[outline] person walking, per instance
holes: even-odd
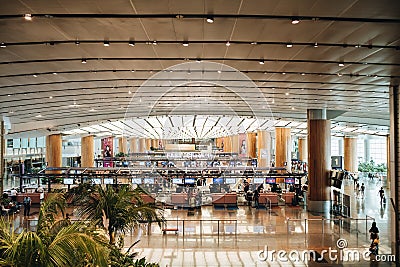
[[[381,204],[387,202],[383,200],[385,200],[385,199],[383,187],[382,186],[378,192],[380,197],[380,204],[383,205]]]
[[[356,183],[355,192],[357,197],[358,197],[360,188],[360,186],[358,182]]]
[[[30,214],[31,202],[31,198],[29,196],[25,196],[23,201],[24,209],[24,216],[29,216]]]
[[[360,189],[361,193],[361,197],[364,198],[365,188],[365,186],[363,182]]]
[[[255,190],[253,196],[254,203],[254,207],[257,208],[259,207],[259,195],[260,197],[258,190]]]

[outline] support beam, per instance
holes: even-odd
[[[389,200],[391,220],[392,240],[391,239],[392,254],[394,254],[396,258],[396,266],[399,266],[400,250],[400,217],[399,213],[400,199],[400,192],[399,194],[400,186],[400,97],[399,84],[391,87],[389,96],[390,100],[390,169],[390,176],[391,180],[390,187],[390,200]]]
[[[278,167],[284,167],[289,171],[291,171],[291,130],[290,128],[282,127],[276,127],[275,130],[275,166]]]
[[[270,166],[271,156],[271,133],[264,130],[258,130],[257,133],[257,157],[258,167],[265,167]]]
[[[119,152],[125,153],[123,154],[127,154],[127,141],[126,137],[120,137],[118,138]]]
[[[88,136],[86,136],[81,138],[81,167],[94,167],[94,136],[92,135]]]
[[[140,138],[139,141],[139,153],[143,153],[146,152],[146,143],[147,143],[145,138]]]
[[[256,158],[257,140],[257,134],[255,133],[247,133],[246,141],[247,157],[254,158]]]
[[[308,134],[308,141],[307,139],[309,156],[308,162],[309,168],[309,200],[308,209],[311,211],[324,213],[328,215],[330,207],[330,182],[329,182],[331,138],[331,125],[330,121],[326,119],[326,110],[307,110]]]
[[[300,138],[299,137],[298,142],[299,160],[303,162],[307,162],[308,160],[307,140],[306,138]]]
[[[138,153],[139,149],[138,143],[138,139],[136,138],[130,138],[129,141],[129,153]]]
[[[344,169],[351,172],[356,172],[358,171],[357,152],[357,138],[355,137],[345,137],[344,140]]]
[[[54,135],[50,135],[46,136],[46,156],[45,156],[47,164],[47,167],[62,167],[62,141],[61,134],[52,134]],[[49,171],[45,173],[61,173],[58,171]]]

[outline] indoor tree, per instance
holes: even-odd
[[[67,266],[108,266],[108,261],[109,249],[104,234],[102,235],[94,226],[94,224],[79,222],[72,223],[68,220],[62,217],[58,219],[59,213],[63,214],[65,205],[65,199],[63,194],[51,194],[40,207],[38,223],[36,232],[30,231],[24,229],[21,233],[17,233],[13,225],[9,222],[3,219],[0,220],[0,266]]]
[[[84,183],[70,190],[69,195],[73,204],[77,206],[77,212],[81,217],[97,221],[101,227],[107,229],[110,244],[116,244],[117,233],[124,233],[143,222],[148,223],[157,222],[160,226],[163,218],[159,209],[154,204],[144,203],[141,197],[144,191],[139,188],[134,189],[129,185],[109,185],[103,186]]]

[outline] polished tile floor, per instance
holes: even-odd
[[[366,186],[365,197],[355,195],[352,181],[345,181],[345,193],[351,195],[351,219],[340,219],[308,212],[304,207],[294,207],[282,205],[269,209],[257,209],[246,206],[241,206],[236,210],[217,210],[210,206],[205,206],[189,215],[187,210],[164,210],[168,223],[160,228],[156,225],[144,225],[126,236],[125,241],[126,248],[135,241],[140,240],[134,250],[139,253],[139,257],[145,257],[151,262],[157,262],[162,266],[314,266],[323,264],[300,256],[309,250],[317,251],[317,259],[324,249],[337,249],[337,239],[344,239],[348,246],[344,250],[342,260],[335,260],[335,256],[340,256],[341,252],[333,253],[331,257],[324,255],[325,264],[331,265],[336,264],[340,266],[376,266],[378,262],[371,262],[368,256],[365,261],[362,257],[360,261],[347,259],[347,253],[356,251],[362,253],[368,249],[370,244],[368,230],[374,218],[380,231],[380,254],[391,254],[390,245],[391,240],[390,227],[389,205],[380,206],[378,192],[381,185],[388,191],[385,183],[363,179]],[[33,208],[31,217],[23,218],[23,212],[13,216],[15,225],[35,229],[37,217],[37,209]],[[284,250],[292,256],[277,258],[277,252],[272,255],[272,250]],[[177,229],[177,234],[173,231],[163,234],[161,228]],[[379,262],[379,266],[391,266],[390,262]],[[260,254],[260,250],[269,252]]]

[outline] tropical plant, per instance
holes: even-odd
[[[18,234],[11,223],[2,219],[0,221],[0,265],[13,267],[26,266],[44,266],[48,267],[63,266],[108,266],[108,259],[109,251],[105,237],[94,226],[94,224],[80,222],[72,223],[63,218],[57,218],[59,213],[63,214],[65,203],[65,197],[61,194],[53,194],[48,197],[40,207],[38,223],[36,232],[25,230]]]
[[[363,162],[359,163],[358,167],[358,171],[363,172],[387,172],[387,167],[385,163],[377,164],[377,166],[373,160],[368,161],[370,162]]]
[[[93,185],[86,183],[78,186],[70,190],[69,196],[74,204],[77,206],[77,212],[81,217],[97,221],[101,227],[107,229],[110,244],[115,244],[118,233],[125,233],[133,228],[143,222],[149,223],[156,222],[160,225],[163,219],[162,215],[154,205],[149,203],[144,203],[141,196],[144,192],[138,188],[134,189],[129,185],[120,185],[116,186],[108,185],[107,186]]]

